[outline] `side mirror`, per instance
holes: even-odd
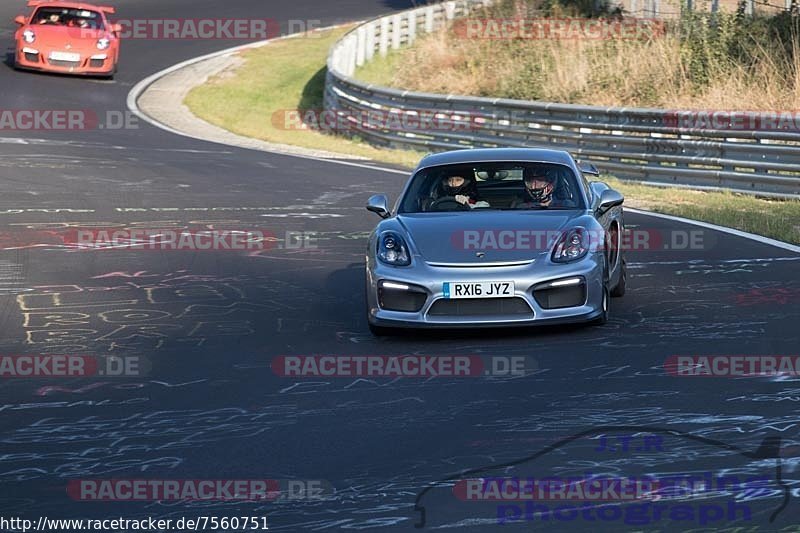
[[[578,165],[579,169],[582,173],[595,176],[599,176],[600,172],[594,164],[588,162],[580,161],[579,160]]]
[[[118,36],[121,32],[122,34],[123,29],[122,25],[118,23],[115,23],[111,24],[111,32]]]
[[[388,201],[386,195],[378,194],[370,197],[366,206],[367,210],[375,213],[385,219],[390,217],[391,213],[388,208]]]
[[[600,213],[604,213],[612,208],[623,204],[624,200],[623,195],[616,191],[610,188],[603,191],[601,195],[597,210]]]
[[[27,20],[25,16],[21,15],[19,15],[15,17],[14,22],[19,25],[23,25],[27,24]]]

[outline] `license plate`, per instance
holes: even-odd
[[[80,61],[80,54],[76,53],[62,52],[54,51],[50,53],[50,59],[60,61],[76,62]]]
[[[443,290],[444,298],[452,299],[467,298],[491,298],[514,297],[514,281],[507,282],[447,282],[443,283]]]

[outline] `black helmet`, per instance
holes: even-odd
[[[553,193],[555,189],[556,178],[553,174],[549,173],[542,169],[534,168],[525,173],[524,180],[525,191],[527,198],[531,201],[544,204],[549,202],[552,198]]]
[[[444,196],[471,195],[474,191],[474,183],[470,176],[466,173],[453,173],[442,179],[441,186]],[[451,184],[451,182],[455,177],[464,180],[457,184]]]

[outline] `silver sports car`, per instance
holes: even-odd
[[[471,149],[434,154],[423,158],[405,187],[393,210],[389,210],[386,195],[372,195],[366,208],[384,218],[370,236],[366,258],[366,304],[369,327],[375,335],[388,334],[396,327],[458,327],[517,326],[544,323],[587,322],[606,323],[610,297],[625,294],[626,272],[621,243],[623,232],[623,196],[600,181],[588,181],[599,176],[595,166],[577,163],[566,151],[543,149]]]

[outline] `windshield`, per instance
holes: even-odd
[[[584,209],[584,203],[575,174],[568,166],[554,163],[522,162],[494,162],[438,166],[422,169],[412,178],[412,182],[400,204],[399,213],[415,213],[496,209],[505,210],[555,209]]]
[[[104,30],[103,18],[99,12],[81,9],[54,7],[42,7],[36,11],[32,19],[32,24],[62,26],[85,29]]]

